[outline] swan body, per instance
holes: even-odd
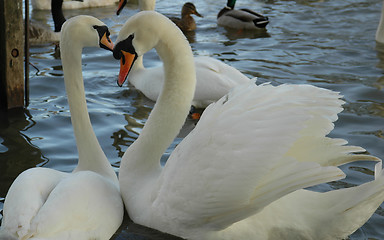
[[[62,8],[63,0],[51,0],[51,12],[54,23],[54,31],[42,25],[37,22],[31,22],[29,26],[29,40],[30,44],[34,45],[48,43],[59,43],[61,36],[61,28],[66,20],[63,14]]]
[[[379,24],[376,32],[375,39],[378,42],[384,44],[384,14],[383,16],[384,8],[384,4],[383,2],[381,13]]]
[[[151,11],[155,10],[156,0],[138,0],[139,5],[139,9],[142,11],[146,11],[147,10]],[[118,16],[126,4],[127,2],[127,0],[119,0],[118,7],[116,13]]]
[[[242,9],[238,10],[234,9],[235,4],[236,0],[227,0],[227,6],[225,7],[218,13],[217,20],[218,25],[235,29],[246,29],[250,30],[261,29],[265,28],[269,22],[268,18],[260,14],[248,9]]]
[[[226,94],[234,87],[240,84],[250,82],[250,79],[234,68],[216,59],[210,57],[203,56],[194,58],[196,77],[196,87],[193,100],[192,101],[192,105],[197,108],[204,108],[216,101]],[[143,65],[142,55],[136,61],[131,71],[128,76],[128,81],[137,89],[142,92],[145,96],[153,101],[157,100],[162,88],[164,81],[164,73],[163,66],[149,68],[145,68]]]
[[[174,17],[170,18],[183,32],[190,31],[192,31],[196,29],[196,24],[194,18],[190,15],[193,14],[197,16],[202,17],[203,17],[196,9],[195,5],[192,3],[188,2],[184,4],[181,11],[181,18],[178,18]]]
[[[273,86],[269,84],[256,85],[252,82],[240,85],[216,102],[208,106],[195,128],[175,149],[162,169],[159,159],[175,137],[185,121],[194,92],[196,79],[192,52],[181,31],[170,21],[159,13],[146,11],[136,14],[125,23],[118,36],[114,50],[114,57],[121,60],[119,83],[124,82],[134,59],[154,47],[164,63],[164,84],[159,97],[139,137],[127,150],[122,158],[119,173],[120,189],[126,209],[134,222],[188,239],[344,239],[365,223],[384,200],[384,176],[380,160],[372,156],[352,153],[364,152],[363,147],[347,146],[345,140],[326,137],[333,128],[343,101],[338,93],[309,85],[287,85]],[[322,193],[302,189],[310,186],[343,178],[345,174],[336,166],[358,160],[370,160],[377,161],[374,181],[355,187]]]
[[[58,43],[60,40],[61,36],[60,32],[55,32],[50,29],[42,24],[35,21],[31,21],[29,25],[28,32],[29,30],[29,42],[31,45],[35,45],[49,43]]]
[[[197,81],[194,98],[193,97],[192,105],[197,108],[204,108],[216,101],[230,91],[234,87],[240,84],[250,82],[249,78],[236,69],[214,58],[205,56],[203,57],[196,57],[194,58]],[[143,64],[143,56],[138,56],[138,57],[129,74],[128,81],[148,98],[153,101],[156,101],[161,91],[164,80],[164,73],[163,66],[161,66],[150,68],[145,68]],[[143,11],[153,11],[155,8],[155,0],[139,0],[140,10]],[[187,12],[191,13],[195,7],[188,4],[183,6],[184,12]],[[126,0],[120,0],[118,12],[122,10],[125,4]]]
[[[117,0],[84,0],[80,1],[74,0],[64,0],[63,4],[63,8],[66,9],[73,9],[86,8],[99,7],[110,6],[114,5],[119,1]],[[51,9],[51,0],[32,0],[31,3],[33,8],[37,10],[47,10]]]
[[[72,173],[66,173],[46,168],[32,168],[21,173],[12,184],[6,196],[3,211],[4,216],[0,232],[0,239],[43,239],[62,240],[77,239],[81,240],[98,239],[110,239],[122,222],[124,209],[119,190],[117,176],[101,148],[92,128],[87,109],[85,97],[83,80],[81,70],[81,56],[83,47],[94,46],[112,47],[111,42],[105,41],[109,34],[108,30],[104,23],[93,17],[87,16],[77,16],[64,23],[61,41],[61,54],[66,88],[73,126],[79,154],[79,160],[78,165]]]

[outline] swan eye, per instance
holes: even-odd
[[[104,25],[102,26],[94,25],[93,28],[96,29],[99,35],[100,39],[102,38],[105,33],[109,39],[110,33],[108,27]]]
[[[134,47],[133,46],[132,42],[134,38],[134,34],[131,34],[129,37],[122,41],[118,42],[114,48],[113,53],[114,58],[117,59],[121,59],[123,56],[122,51],[127,52],[132,54],[137,55]],[[123,61],[125,60],[124,58]]]

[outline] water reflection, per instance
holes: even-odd
[[[266,38],[271,37],[267,30],[268,29],[260,29],[256,31],[246,30],[242,30],[234,29],[223,27],[224,31],[225,29],[224,35],[230,40],[243,39],[247,38],[247,39]]]
[[[24,132],[33,127],[35,124],[28,110],[20,109],[14,109],[7,112],[0,112],[0,139],[3,139],[0,143],[2,146],[0,154],[0,196],[4,198],[11,184],[18,175],[25,170],[37,166],[41,166],[48,161],[43,155],[38,147],[32,144],[33,139],[29,138]]]

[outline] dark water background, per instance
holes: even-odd
[[[344,111],[340,115],[331,136],[347,139],[350,144],[362,146],[371,154],[384,159],[384,56],[374,39],[381,12],[382,0],[311,1],[289,0],[238,0],[236,8],[248,7],[266,15],[271,19],[266,31],[256,32],[230,31],[216,25],[216,14],[225,4],[226,0],[196,0],[192,1],[204,18],[196,18],[198,29],[188,36],[195,55],[213,56],[238,69],[249,77],[258,77],[260,83],[264,82],[300,84],[307,83],[341,92],[346,102]],[[68,172],[73,170],[77,162],[77,154],[65,92],[61,62],[53,44],[31,47],[31,62],[37,69],[30,67],[30,106],[23,111],[17,110],[2,113],[0,120],[0,209],[9,187],[19,173],[34,166],[42,166]],[[117,172],[122,154],[137,137],[153,106],[152,102],[131,87],[120,88],[115,84],[120,64],[106,51],[88,48],[83,51],[83,72],[89,111],[95,132],[108,158]],[[358,185],[373,180],[374,163],[356,162],[341,167],[348,177],[343,180],[314,187],[318,192]],[[115,16],[115,7],[73,10],[64,11],[67,17],[82,14],[92,15],[102,20],[111,28],[113,41],[127,18],[138,11],[136,3],[129,3],[120,16]],[[384,239],[384,214],[383,203],[370,220],[353,235],[349,239]],[[131,223],[126,220],[114,239],[172,239]],[[178,16],[183,1],[158,0],[155,9],[168,16]],[[31,18],[53,27],[50,12],[31,10]],[[145,65],[149,67],[160,63],[153,50],[145,56]],[[164,162],[175,145],[181,140],[181,135],[163,156]],[[187,122],[186,132],[193,126],[193,122]]]

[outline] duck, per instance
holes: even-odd
[[[61,28],[66,20],[62,10],[63,0],[52,0],[51,5],[52,3],[51,12],[54,23],[54,31],[48,28],[37,22],[32,22],[29,25],[29,43],[32,45],[36,45],[48,43],[59,43],[61,36]]]
[[[381,13],[379,24],[376,32],[375,37],[376,42],[383,44],[384,44],[384,17],[383,13],[384,9],[384,4],[383,2]]]
[[[194,18],[190,15],[193,14],[199,17],[203,17],[197,10],[194,4],[190,2],[188,2],[184,4],[181,11],[181,18],[173,17],[169,18],[184,32],[187,32],[192,31],[196,29],[196,24]]]
[[[186,239],[225,239],[343,239],[350,235],[367,221],[384,200],[384,176],[381,159],[367,154],[354,154],[366,152],[362,147],[348,145],[345,140],[327,136],[333,129],[343,103],[340,93],[307,84],[285,84],[274,86],[270,83],[258,84],[252,81],[236,87],[216,102],[207,107],[195,127],[176,147],[164,165],[160,165],[160,158],[177,135],[183,125],[193,98],[196,82],[194,59],[190,46],[183,34],[170,20],[159,13],[151,11],[142,11],[129,18],[119,32],[113,52],[114,59],[120,60],[119,83],[124,82],[135,59],[154,47],[164,63],[164,81],[162,90],[139,136],[128,148],[122,157],[119,172],[120,189],[126,210],[133,222]],[[358,186],[321,193],[306,189],[311,186],[344,178],[346,174],[337,166],[354,161],[377,161],[375,168],[375,180]]]
[[[220,11],[217,16],[217,24],[220,26],[236,29],[254,30],[263,29],[268,25],[269,21],[268,17],[262,15],[251,10],[247,9],[239,9],[241,10],[234,9],[236,0],[228,0],[226,6],[222,9]]]
[[[71,117],[79,155],[78,164],[72,173],[41,167],[31,168],[21,173],[12,184],[6,196],[3,208],[3,217],[0,232],[0,239],[32,239],[63,240],[76,239],[81,240],[98,239],[109,240],[123,222],[124,208],[120,194],[117,176],[101,147],[92,128],[87,108],[82,73],[81,55],[83,47],[99,47],[113,50],[113,44],[109,38],[109,31],[106,25],[95,17],[81,15],[72,18],[65,22],[63,26],[60,45],[65,84]]]
[[[223,62],[208,56],[198,56],[194,58],[197,81],[194,98],[191,104],[191,112],[190,116],[195,119],[199,118],[199,109],[204,109],[210,104],[216,101],[230,91],[234,87],[240,84],[250,82],[251,80],[237,69]],[[128,78],[129,83],[151,100],[156,101],[159,97],[164,80],[164,70],[162,65],[150,68],[145,68],[143,62],[143,56],[138,56],[133,67],[131,69]],[[139,0],[140,10],[143,11],[153,11],[155,8],[155,0]],[[118,85],[123,85],[123,82],[119,82]],[[122,0],[119,2],[124,2],[127,0]],[[123,8],[124,4],[118,10]]]
[[[76,9],[85,8],[100,7],[111,6],[115,5],[118,1],[119,0],[84,0],[80,1],[76,0],[64,0],[63,7],[65,9]],[[51,8],[51,0],[32,0],[31,2],[33,9],[40,10],[50,10]]]

